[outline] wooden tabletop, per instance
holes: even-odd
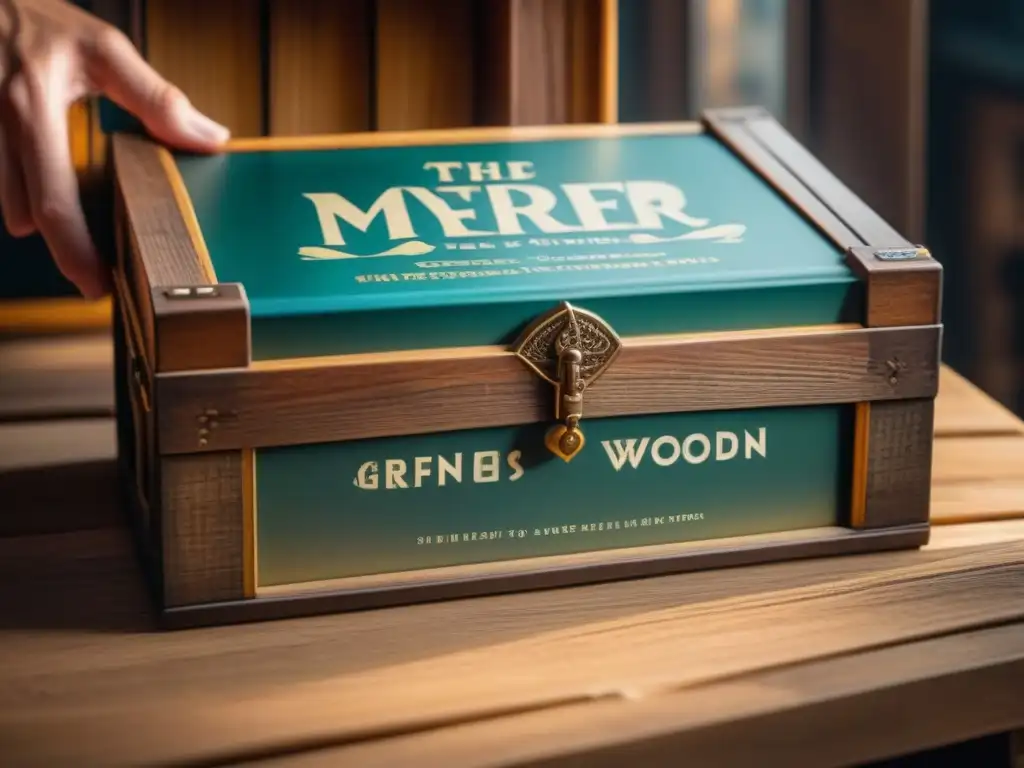
[[[109,346],[103,336],[0,343],[0,764],[22,766],[218,765],[317,766],[675,765],[679,764],[821,766],[862,762],[1024,726],[1024,431],[1024,424],[949,369],[943,370],[936,425],[932,543],[918,551],[793,562],[323,617],[170,633],[155,631],[129,541],[112,500],[113,426],[109,414]]]

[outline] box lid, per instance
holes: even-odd
[[[314,147],[259,142],[211,157],[175,156],[217,282],[242,282],[250,301],[255,357],[289,356],[283,347],[314,330],[326,338],[305,343],[298,355],[431,346],[504,343],[540,308],[571,300],[615,315],[609,321],[624,333],[676,332],[842,321],[857,279],[844,262],[842,251],[717,139],[687,125],[621,134],[538,137],[522,140],[444,141],[445,132],[424,132],[405,145]],[[338,321],[348,328],[367,328],[358,334],[338,334]],[[757,295],[769,302],[758,310]]]

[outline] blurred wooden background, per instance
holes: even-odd
[[[927,244],[945,265],[945,359],[1006,405],[1024,414],[1024,89],[1024,2],[1013,0],[547,0],[78,0],[81,4],[124,30],[154,66],[185,90],[198,106],[241,136],[304,134],[465,126],[694,119],[704,108],[740,104],[762,104],[886,219],[912,239]],[[54,268],[39,237],[16,241],[0,233],[0,332],[26,320],[24,300],[74,296]],[[76,103],[70,113],[70,142],[98,240],[109,217],[103,193],[106,145],[97,102]],[[50,303],[63,323],[101,323],[103,308],[81,311],[80,302]]]

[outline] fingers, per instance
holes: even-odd
[[[98,298],[109,292],[109,278],[93,244],[79,200],[79,193],[68,140],[67,106],[66,90],[58,68],[46,70],[44,77],[35,72],[21,73],[10,85],[10,100],[18,116],[20,140],[18,144],[31,217],[47,244],[59,269],[88,298]]]
[[[202,152],[214,151],[229,138],[229,131],[197,110],[181,91],[166,81],[145,61],[127,38],[115,28],[104,28],[99,35],[90,57],[91,78],[98,89],[141,120],[152,135],[161,141],[183,149]]]
[[[0,112],[0,213],[2,213],[4,227],[13,237],[26,237],[36,230],[29,206],[18,148],[18,135],[16,122]]]

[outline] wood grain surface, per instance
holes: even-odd
[[[177,606],[243,598],[245,581],[243,570],[244,551],[243,526],[243,496],[242,457],[240,452],[223,452],[205,455],[166,457],[161,462],[164,598],[168,605]]]
[[[471,126],[474,121],[474,29],[477,4],[471,0],[447,0],[441,3],[425,3],[420,0],[376,0],[376,39],[374,43],[376,128],[383,131]]]
[[[42,338],[0,337],[0,422],[44,418],[69,418],[113,415],[113,355],[109,332],[67,335]]]
[[[560,739],[581,738],[578,728],[560,725],[565,708],[609,704],[642,729],[631,708],[637,702],[672,704],[692,714],[670,726],[676,730],[698,711],[682,703],[706,687],[807,665],[1022,621],[1024,609],[1019,597],[1024,578],[1024,542],[748,568],[324,618],[161,635],[152,633],[136,592],[127,543],[116,530],[18,541],[0,540],[5,651],[0,660],[0,740],[17,751],[20,765],[64,764],[113,766],[194,761],[220,765],[329,746],[380,743],[397,736],[426,735],[530,712],[542,713]],[[615,730],[597,729],[588,738],[623,743],[631,740]],[[486,749],[457,764],[488,764],[497,755]],[[907,672],[897,665],[877,684],[884,689]],[[544,754],[554,744],[535,740],[528,746]],[[88,600],[61,614],[58,606]],[[809,702],[794,693],[790,704]]]
[[[320,358],[275,362],[247,369],[158,375],[160,452],[179,453],[423,433],[445,430],[515,425],[554,419],[553,389],[501,346]],[[838,403],[934,396],[938,386],[938,328],[833,330],[827,327],[630,339],[605,374],[585,392],[583,428],[587,418],[662,412]],[[232,414],[201,447],[197,440],[196,417],[208,408]],[[906,366],[895,384],[890,383],[887,361],[898,357]]]
[[[160,150],[156,144],[143,137],[120,134],[112,142],[117,181],[128,225],[134,238],[138,255],[146,274],[141,277],[143,286],[181,286],[202,285],[208,282],[187,224],[175,200],[174,192],[160,158]]]
[[[333,0],[271,0],[269,7],[269,91],[267,95],[270,135],[305,135],[369,130],[372,126],[371,104],[372,72],[371,50],[373,9],[370,0],[347,0],[343,4]]]
[[[10,763],[20,766],[221,765],[451,766],[677,764],[681,754],[706,764],[813,765],[863,762],[1023,725],[1024,644],[1024,518],[936,526],[924,550],[791,562],[305,619],[171,633],[157,632],[127,531],[114,523],[73,525],[84,477],[64,482],[64,512],[22,506],[17,517],[64,518],[62,526],[0,537],[0,739]],[[964,519],[983,505],[985,489],[999,483],[1007,509],[1024,500],[1024,463],[1013,459],[1024,432],[944,368],[941,389],[957,393],[948,404],[940,393],[933,502]],[[50,484],[72,463],[111,460],[113,425],[103,419],[16,424],[0,429],[0,482],[30,471],[35,487]],[[959,500],[940,492],[943,487],[965,491]]]

